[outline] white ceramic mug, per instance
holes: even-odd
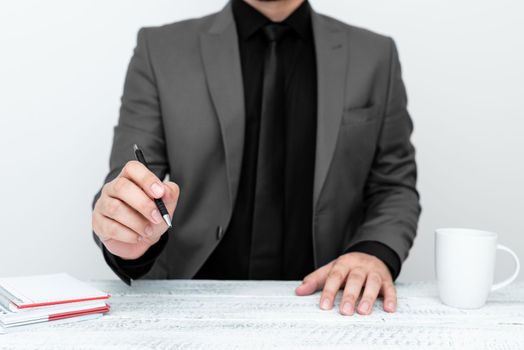
[[[520,270],[520,263],[518,257],[512,250],[505,246],[497,244],[497,233],[472,229],[454,228],[442,228],[435,231],[435,264],[440,298],[443,303],[453,307],[470,309],[482,307],[485,303],[490,292],[505,287],[515,280]],[[516,266],[514,273],[508,279],[493,285],[493,279],[496,253],[497,249],[507,252],[514,258]]]

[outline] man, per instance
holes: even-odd
[[[295,293],[306,296],[322,289],[320,308],[332,309],[337,291],[344,289],[339,309],[342,315],[369,314],[379,294],[384,297],[384,311],[395,312],[397,302],[394,281],[415,237],[420,208],[416,187],[416,166],[410,138],[412,127],[396,49],[393,40],[315,13],[305,0],[234,0],[221,11],[206,17],[139,31],[136,48],[128,70],[106,183],[95,199],[92,228],[109,266],[126,282],[138,278],[273,279],[304,279]],[[152,199],[163,198],[175,226],[168,230]],[[133,159],[132,144],[139,144],[150,164],[151,172]]]

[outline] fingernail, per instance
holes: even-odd
[[[147,227],[146,225],[144,232],[145,230],[145,235],[149,237],[152,236],[153,232],[152,228],[150,228],[152,227],[148,225]]]
[[[395,311],[396,306],[395,305],[393,302],[389,302],[387,305],[389,310],[391,311]]]
[[[325,310],[329,310],[331,305],[331,303],[329,299],[325,298],[321,303],[321,309]]]
[[[349,315],[353,314],[353,305],[351,303],[347,302],[343,305],[342,312],[344,314]]]
[[[151,185],[151,189],[154,194],[156,197],[160,197],[162,196],[164,191],[163,192],[163,187],[158,184],[159,183],[154,183]]]
[[[361,303],[360,302],[359,307],[360,311],[366,313],[369,311],[369,303],[365,301]]]
[[[162,221],[162,217],[160,213],[157,209],[154,209],[151,214],[153,221],[157,224],[161,223]]]

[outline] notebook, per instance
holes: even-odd
[[[7,303],[4,307],[11,311],[15,312],[19,309],[47,306],[61,304],[109,299],[110,295],[95,288],[64,273],[57,274],[6,278],[0,278],[0,303]]]
[[[109,306],[106,302],[110,295],[97,289],[66,274],[53,274],[36,276],[5,278],[0,278],[0,327],[4,330],[16,327],[51,321],[76,318],[85,318],[91,315],[100,315],[109,311]]]
[[[50,323],[45,323],[33,323],[25,325],[14,327],[4,327],[0,322],[0,335],[10,333],[27,330],[28,329],[33,329],[41,327],[45,327]],[[91,314],[64,319],[54,320],[52,324],[55,325],[66,323],[79,322],[93,320],[101,317],[104,315],[101,313],[97,313],[95,314]]]
[[[0,326],[7,328],[31,324],[70,318],[94,314],[101,314],[109,311],[109,306],[104,302],[96,301],[84,303],[62,304],[53,306],[42,307],[34,309],[25,309],[21,312],[13,312],[0,308]]]

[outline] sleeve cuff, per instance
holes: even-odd
[[[106,261],[111,268],[118,276],[123,281],[130,286],[132,279],[137,279],[145,275],[151,268],[167,244],[168,238],[168,234],[166,233],[161,236],[160,240],[148,249],[144,255],[137,259],[133,260],[125,260],[109,252],[106,247],[102,244],[103,255]]]
[[[343,253],[358,252],[365,253],[376,257],[382,261],[388,268],[391,274],[394,281],[398,276],[400,272],[401,266],[401,262],[399,257],[396,252],[384,244],[380,242],[376,241],[363,241],[346,249]]]

